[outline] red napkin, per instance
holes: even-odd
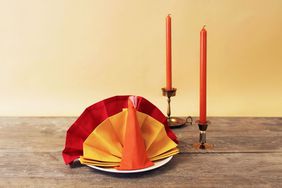
[[[66,164],[70,164],[76,159],[83,155],[83,143],[90,133],[103,121],[107,118],[117,113],[121,112],[123,108],[127,108],[128,104],[128,96],[116,96],[109,98],[94,104],[88,107],[67,131],[65,147],[62,153],[63,158]],[[167,134],[171,139],[177,143],[177,139],[174,133],[170,129],[167,124],[167,119],[158,108],[151,103],[143,97],[137,97],[136,110],[144,113],[149,115],[157,120],[163,124],[164,124]]]

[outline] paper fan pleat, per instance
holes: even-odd
[[[123,111],[115,115],[110,117],[102,122],[87,138],[84,143],[84,155],[80,157],[83,164],[98,164],[101,166],[106,163],[108,167],[111,166],[107,161],[111,163],[113,167],[120,162],[122,157],[122,150],[124,139],[125,133],[126,121],[128,114],[128,110],[124,109]],[[165,128],[162,123],[144,113],[136,111],[137,118],[140,128],[142,136],[144,140],[146,152],[149,159],[153,161],[158,160],[177,154],[180,151],[176,148],[177,144],[170,139],[166,133]],[[97,155],[94,155],[96,151]]]
[[[144,139],[146,147],[146,150],[149,158],[151,158],[165,152],[166,151],[171,149],[177,147],[177,144],[170,139],[167,135],[163,125],[159,122],[153,118],[141,112],[137,112],[139,119],[142,121],[141,128],[142,135]]]
[[[117,162],[120,157],[121,159],[121,154],[122,146],[114,128],[113,129],[112,122],[108,119],[106,119],[90,134],[84,143],[84,150],[83,155],[87,158],[103,161]],[[92,156],[94,155],[93,151],[96,151],[99,155]],[[90,148],[95,148],[95,150],[94,150]],[[104,157],[103,155],[101,156],[100,154],[104,154]],[[110,157],[113,156],[115,157]]]
[[[87,158],[92,160],[96,160],[104,162],[120,162],[120,156],[118,157],[108,152],[101,150],[97,148],[94,151],[92,146],[88,144],[84,144],[84,150],[88,152],[84,152],[83,158]]]
[[[62,153],[65,163],[68,164],[83,155],[83,144],[86,139],[93,131],[99,125],[106,119],[122,111],[123,108],[127,108],[128,104],[128,96],[116,96],[109,98],[94,104],[88,107],[73,124],[68,130],[66,136],[65,148]],[[173,141],[177,142],[176,136],[174,134],[170,129],[167,124],[167,120],[166,118],[159,109],[143,97],[137,97],[137,105],[136,110],[144,113],[154,118],[161,123],[165,127],[166,133]]]
[[[149,158],[153,161],[155,161],[163,159],[179,153],[179,149],[178,148],[174,148],[166,152],[159,155],[155,156],[151,158]]]
[[[119,141],[121,145],[122,147],[123,145],[124,140],[125,136],[125,133],[126,127],[125,127],[127,116],[128,115],[123,113],[119,113],[113,116],[109,117],[109,121],[111,122],[112,127],[114,130],[115,134]]]
[[[162,129],[158,132],[157,132],[153,142],[149,147],[147,151],[149,158],[151,158],[167,151],[176,147],[177,147],[177,143],[176,145],[169,137],[168,138],[164,129]]]
[[[83,157],[80,157],[80,162],[83,164],[93,165],[98,166],[109,167],[113,167],[118,166],[120,162],[109,162],[97,161],[92,159],[88,159]]]

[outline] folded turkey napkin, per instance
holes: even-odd
[[[96,128],[86,139],[83,144],[83,154],[80,158],[80,163],[85,164],[106,167],[115,167],[119,170],[132,170],[145,168],[153,165],[153,161],[159,160],[177,154],[179,151],[175,142],[168,137],[164,125],[149,115],[136,110],[136,98],[132,98],[128,100],[128,108],[123,109],[123,111],[108,118],[101,123]]]
[[[120,125],[120,118],[125,118],[124,114],[128,112],[123,112],[123,109],[128,109],[128,100],[130,96],[125,95],[123,96],[115,96],[105,99],[94,104],[86,108],[84,111],[68,130],[66,136],[65,147],[62,154],[65,164],[70,164],[81,156],[83,155],[83,146],[87,138],[90,139],[91,136],[93,136],[93,132],[96,128],[101,127],[102,124],[106,124],[110,121],[118,125],[118,127],[125,124]],[[154,122],[157,121],[158,123],[153,123],[151,127],[157,128],[153,126],[161,125],[165,128],[165,132],[168,137],[172,140],[177,143],[177,139],[175,135],[168,126],[166,117],[164,115],[158,108],[145,98],[139,96],[135,98],[135,108],[137,112],[137,118],[139,121],[139,125],[143,125],[140,122],[140,117],[146,115],[150,117],[149,119],[154,119]],[[105,166],[109,164],[104,164],[100,161],[99,164],[103,164]],[[102,135],[108,131],[102,131]],[[96,140],[97,139],[93,140],[95,145]],[[101,150],[99,153],[103,152],[105,150]],[[154,159],[158,159],[157,155]],[[82,159],[86,161],[86,158]],[[122,129],[123,131],[126,129]],[[114,164],[110,164],[112,166]]]

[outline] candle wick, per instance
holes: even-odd
[[[168,16],[171,16],[171,14],[168,14]]]
[[[203,29],[205,29],[206,25],[205,26],[204,24]]]

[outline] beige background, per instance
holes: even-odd
[[[201,0],[197,1],[181,0],[170,1],[158,0],[135,1],[129,0],[13,0],[0,0],[0,116],[39,116],[78,115],[88,106],[102,99],[119,94],[134,94],[144,96],[159,107],[164,113],[166,109],[166,99],[162,97],[160,88],[165,85],[165,18],[168,13],[172,13],[173,51],[173,86],[178,88],[177,96],[172,99],[173,115],[198,115],[199,75],[199,32],[202,26],[206,23],[208,32],[208,116],[282,116],[282,0],[224,0]]]

